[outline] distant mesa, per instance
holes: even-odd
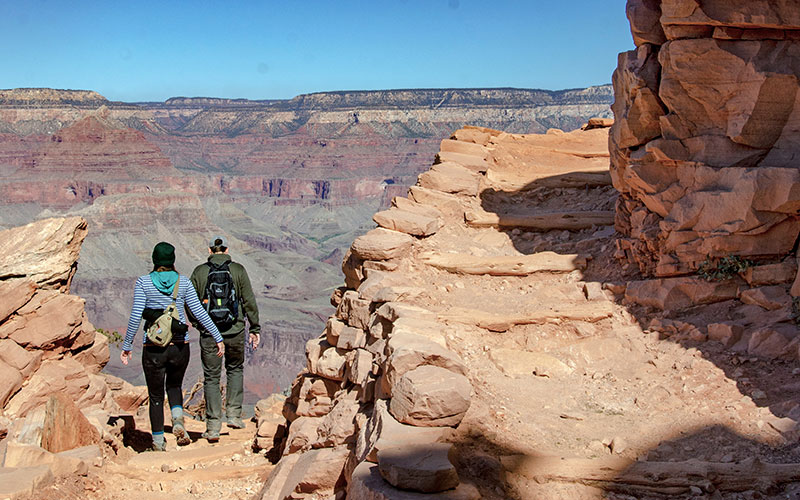
[[[57,105],[69,104],[89,106],[100,106],[110,102],[105,97],[94,91],[84,90],[67,90],[44,88],[19,88],[17,89],[0,90],[0,105],[29,105],[38,106],[52,104],[59,104]]]

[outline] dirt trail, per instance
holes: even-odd
[[[193,443],[184,447],[178,447],[173,436],[166,432],[167,452],[144,451],[137,453],[128,448],[119,455],[106,462],[103,467],[91,469],[88,476],[63,480],[37,494],[36,498],[116,500],[167,500],[199,499],[216,500],[223,498],[244,500],[253,497],[261,488],[273,466],[263,454],[254,454],[251,450],[256,425],[249,420],[245,429],[228,429],[224,426],[218,443],[210,444],[200,436],[205,427],[205,423],[187,419],[187,427]],[[133,444],[132,448],[143,448],[139,444],[149,440],[148,426],[146,412],[140,412],[136,419],[137,430],[126,436],[126,441]]]

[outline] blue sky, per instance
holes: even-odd
[[[258,99],[289,98],[302,93],[331,90],[500,87],[560,89],[610,83],[618,52],[634,48],[625,15],[625,0],[574,0],[570,1],[508,0],[401,0],[163,1],[0,0],[0,88],[43,87],[96,90],[109,99],[125,101],[159,101],[175,96],[207,96]]]

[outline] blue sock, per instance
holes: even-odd
[[[175,420],[183,418],[183,410],[182,406],[175,405],[177,406],[171,406],[171,415],[173,420]]]
[[[164,432],[162,431],[160,432],[153,432],[152,435],[154,444],[160,447],[162,447],[165,443]]]

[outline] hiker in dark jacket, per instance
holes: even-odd
[[[224,352],[223,339],[213,322],[201,305],[193,285],[188,278],[177,273],[174,266],[175,259],[174,246],[165,242],[159,242],[152,252],[153,272],[138,278],[135,285],[133,305],[120,357],[123,364],[127,365],[132,356],[132,344],[146,310],[162,311],[174,301],[181,320],[185,324],[184,307],[188,308],[210,333],[217,358],[222,357]],[[149,412],[154,450],[165,451],[164,428],[164,399],[165,387],[171,410],[173,432],[179,445],[186,445],[191,442],[184,426],[182,383],[189,359],[188,327],[183,335],[173,335],[172,341],[164,347],[154,346],[145,333],[142,357],[142,365],[148,389],[149,401]],[[178,287],[177,296],[173,298],[174,287]]]
[[[243,369],[245,358],[245,318],[249,326],[249,335],[247,340],[254,349],[260,344],[260,330],[258,308],[247,272],[241,264],[232,261],[228,253],[228,244],[224,237],[218,236],[209,241],[209,256],[207,262],[196,267],[191,276],[191,280],[206,311],[212,310],[208,300],[209,272],[219,268],[224,272],[226,262],[233,284],[235,303],[231,306],[235,311],[233,324],[217,323],[225,345],[225,367],[227,379],[226,398],[226,423],[229,428],[239,429],[244,427],[242,416],[243,386]],[[218,440],[221,428],[222,408],[222,398],[220,384],[222,360],[215,355],[214,340],[204,325],[196,325],[200,331],[201,358],[204,374],[204,389],[206,408],[206,432],[202,435],[211,442]],[[217,317],[213,311],[212,316]]]

